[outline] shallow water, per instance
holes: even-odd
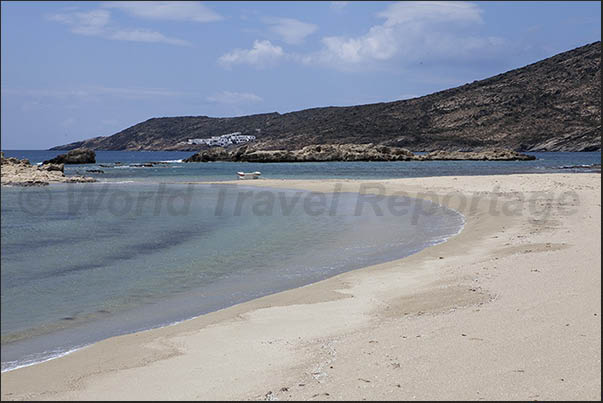
[[[344,193],[327,195],[300,191],[250,188],[227,185],[166,185],[146,183],[120,184],[67,184],[38,188],[2,188],[2,366],[5,370],[58,355],[77,347],[111,336],[172,323],[261,296],[317,281],[345,271],[403,257],[437,243],[458,232],[463,222],[462,216],[447,209],[406,199],[408,213],[389,210],[385,199],[376,204],[370,197]],[[414,214],[428,210],[429,214]]]
[[[121,182],[135,181],[156,182],[219,181],[236,179],[236,172],[241,171],[249,172],[260,171],[263,177],[271,179],[319,179],[323,178],[348,179],[376,179],[460,175],[478,175],[526,173],[567,172],[577,171],[562,168],[567,166],[601,164],[601,152],[573,153],[527,153],[535,156],[537,160],[527,161],[410,161],[388,162],[316,162],[294,163],[241,163],[225,162],[203,163],[184,163],[178,162],[190,156],[194,152],[139,152],[97,151],[97,164],[65,166],[66,174],[81,174],[94,177],[102,181]],[[27,158],[34,164],[53,157],[64,151],[47,151],[37,150],[31,151],[7,150],[4,155]],[[138,167],[134,165],[153,161],[170,161],[170,164],[160,164],[153,167]],[[91,169],[105,171],[102,173],[87,173]],[[118,161],[122,165],[112,166]],[[106,167],[100,165],[112,165]]]

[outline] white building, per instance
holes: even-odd
[[[193,144],[198,145],[205,144],[209,146],[218,146],[223,147],[228,146],[234,144],[240,144],[255,140],[257,136],[249,135],[242,135],[240,131],[231,133],[219,136],[212,136],[211,138],[199,139],[188,139],[187,144]]]

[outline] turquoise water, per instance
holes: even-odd
[[[389,210],[385,199],[376,204],[355,194],[328,194],[224,185],[167,185],[139,183],[64,184],[34,188],[2,187],[2,369],[6,370],[52,357],[107,337],[172,323],[264,295],[314,282],[348,270],[400,258],[442,241],[460,230],[463,220],[460,214],[429,204],[429,214],[417,216],[410,213],[427,208],[406,198],[409,214]]]
[[[264,178],[305,178],[366,179],[452,175],[551,172],[573,172],[560,167],[600,163],[601,153],[539,153],[535,162],[386,162],[275,164],[223,163],[181,163],[191,152],[97,152],[97,164],[66,167],[66,174],[79,173],[96,177],[100,181],[92,184],[61,184],[34,188],[2,187],[1,258],[1,319],[2,371],[38,362],[108,337],[169,324],[265,295],[314,282],[352,269],[401,258],[456,234],[463,225],[462,215],[426,202],[402,198],[404,210],[391,209],[388,198],[371,200],[355,194],[323,195],[305,192],[227,185],[186,185],[186,181],[233,180],[237,171],[261,171]],[[50,158],[60,152],[36,151],[5,151],[5,155],[29,159],[34,163]],[[152,161],[168,162],[151,168],[132,165]],[[87,169],[102,169],[103,174],[86,173]]]

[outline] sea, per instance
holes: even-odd
[[[265,179],[333,179],[333,191],[337,190],[337,180],[355,179],[364,180],[415,177],[563,172],[568,173],[588,171],[601,161],[601,153],[532,153],[537,160],[492,162],[484,161],[362,162],[296,163],[182,163],[193,152],[123,152],[97,151],[95,164],[65,166],[65,173],[96,177],[98,183],[58,184],[41,187],[1,187],[1,350],[2,372],[52,359],[112,336],[165,326],[266,295],[306,285],[351,270],[402,258],[448,239],[463,230],[464,216],[432,202],[399,196],[393,204],[391,197],[340,192],[326,193],[219,183],[235,179],[237,171],[260,171]],[[4,150],[6,157],[28,158],[33,165],[58,155],[60,151]]]

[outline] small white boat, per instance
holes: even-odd
[[[255,172],[248,173],[242,172],[237,172],[238,178],[239,179],[258,179],[261,174],[261,172],[257,171]]]

